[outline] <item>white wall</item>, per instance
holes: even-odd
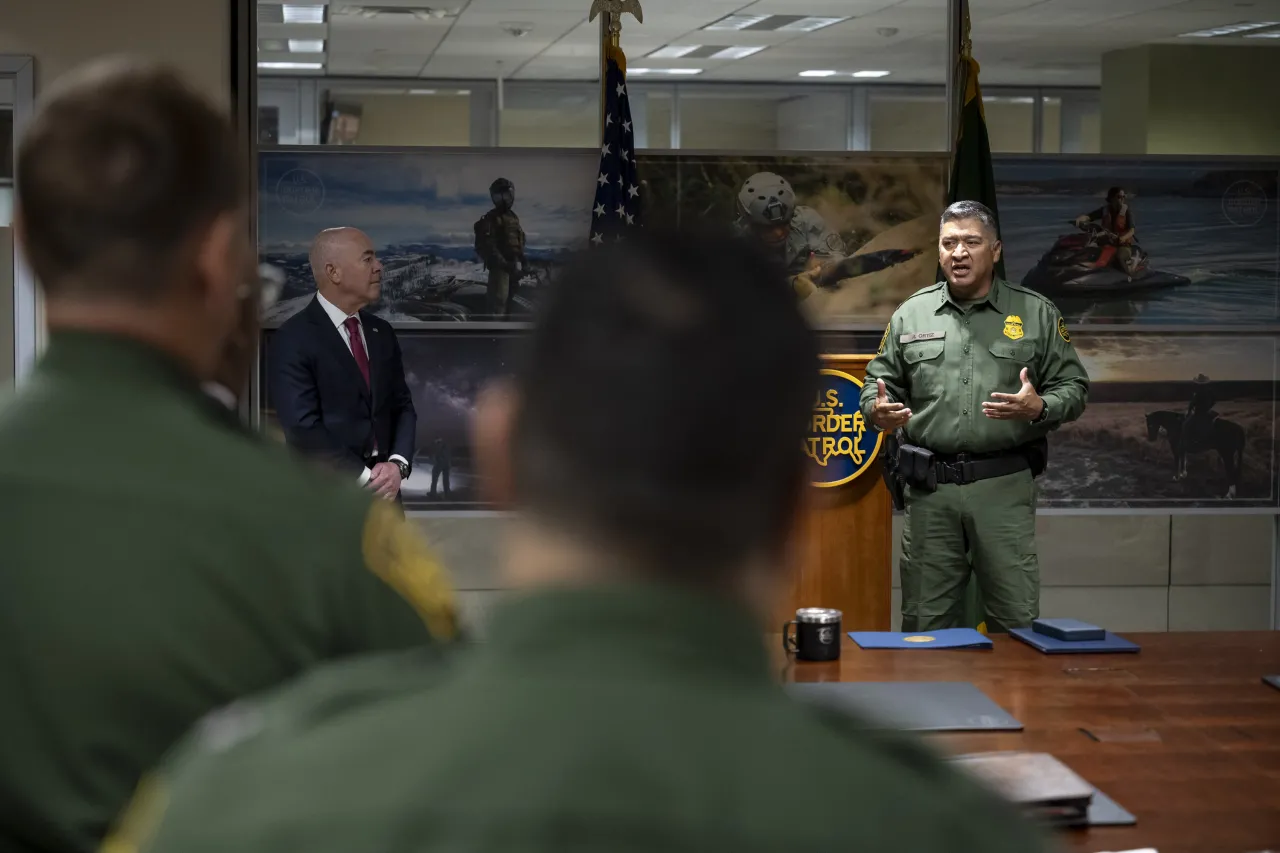
[[[37,92],[68,70],[85,61],[106,54],[128,53],[165,60],[181,68],[194,82],[210,94],[227,98],[230,75],[230,3],[225,0],[130,0],[126,3],[109,0],[6,0],[0,7],[0,54],[22,54],[35,56]]]

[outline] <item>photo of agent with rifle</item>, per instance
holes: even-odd
[[[1083,413],[1090,382],[1059,311],[1048,298],[996,276],[1002,249],[993,212],[977,202],[960,201],[943,212],[938,255],[946,280],[917,292],[894,312],[876,356],[868,366],[860,404],[864,417],[887,435],[885,463],[896,506],[905,510],[900,566],[903,632],[929,631],[959,626],[971,565],[981,590],[991,631],[1029,626],[1039,614],[1039,568],[1035,543],[1036,479],[1047,466],[1047,434]]]

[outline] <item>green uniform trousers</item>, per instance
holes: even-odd
[[[970,568],[977,575],[990,631],[1004,632],[1013,627],[1027,627],[1039,615],[1039,572],[1035,536],[1036,485],[1029,470],[965,485],[941,484],[934,493],[907,487],[900,567],[903,632],[922,632],[960,626]]]

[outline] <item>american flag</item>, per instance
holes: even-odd
[[[627,229],[640,226],[641,198],[635,157],[634,132],[625,78],[626,59],[620,49],[610,46],[606,52],[605,103],[605,121],[590,236],[591,245],[601,245],[607,240],[620,241]]]

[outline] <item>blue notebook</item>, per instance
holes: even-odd
[[[977,630],[969,628],[961,628],[924,632],[909,633],[889,632],[849,632],[849,637],[859,646],[864,649],[987,649],[993,648],[992,641]]]
[[[1107,631],[1103,640],[1065,641],[1037,633],[1028,628],[1014,628],[1009,631],[1010,635],[1046,654],[1130,653],[1139,651],[1140,647],[1134,643]]]
[[[1105,630],[1095,625],[1074,619],[1035,619],[1032,624],[1032,630],[1039,634],[1060,640],[1069,641],[1103,640],[1106,634]]]

